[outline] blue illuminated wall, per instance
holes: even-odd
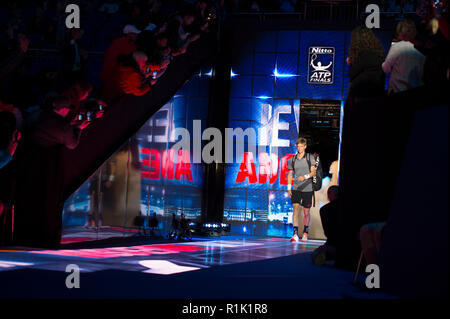
[[[164,154],[168,154],[169,150],[181,137],[175,138],[175,128],[186,128],[192,139],[196,138],[193,131],[193,120],[201,120],[201,126],[205,128],[208,109],[210,75],[211,67],[206,65],[180,89],[175,96],[148,121],[136,135],[139,142],[142,179],[141,213],[146,214],[156,213],[159,215],[184,212],[187,218],[194,219],[201,215],[201,193],[203,185],[203,172],[202,163],[193,163],[192,146],[187,158],[181,166],[176,163],[170,168],[164,160]],[[171,170],[172,175],[166,171]],[[174,158],[176,162],[176,153]]]
[[[348,48],[350,41],[350,31],[281,31],[250,33],[246,34],[244,29],[233,47],[229,120],[229,127],[246,129],[252,127],[259,134],[258,129],[268,125],[270,134],[277,130],[277,138],[267,141],[270,146],[279,146],[272,166],[278,164],[277,178],[263,183],[247,178],[243,181],[238,178],[242,163],[249,159],[238,158],[231,164],[227,164],[226,175],[224,214],[224,219],[235,224],[231,231],[236,233],[275,236],[286,236],[291,234],[292,210],[290,199],[287,195],[285,178],[287,171],[283,169],[283,158],[296,152],[295,143],[299,130],[299,110],[302,99],[335,100],[339,103],[345,101],[348,89],[348,67],[345,61],[348,54]],[[310,47],[334,47],[333,84],[308,84],[308,72],[311,68],[308,51]],[[258,177],[261,163],[261,155],[253,154],[255,173]],[[387,50],[391,39],[387,34],[377,34]],[[322,61],[323,65],[329,64],[330,58]],[[267,154],[273,153],[267,145]],[[261,144],[261,139],[259,135],[256,140]]]

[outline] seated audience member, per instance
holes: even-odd
[[[380,96],[384,94],[385,76],[381,66],[384,60],[384,50],[380,42],[372,31],[372,30],[362,26],[354,28],[351,34],[351,40],[349,48],[349,56],[346,63],[349,65],[349,72],[350,83],[348,97],[351,98]]]
[[[360,236],[361,246],[366,264],[376,264],[377,262],[378,255],[380,251],[382,239],[383,230],[387,222],[380,222],[378,223],[373,223],[367,224],[362,226],[360,230]]]
[[[87,120],[78,125],[71,125],[70,121],[68,117],[72,109],[68,98],[61,96],[54,98],[52,105],[54,107],[50,110],[44,110],[41,114],[34,130],[32,140],[39,146],[47,148],[59,145],[63,145],[69,149],[75,149],[78,145],[81,131],[87,127],[91,122]]]
[[[121,55],[129,55],[138,50],[135,43],[140,32],[134,25],[126,25],[123,30],[123,36],[120,37],[114,40],[105,52],[104,57],[104,64],[100,76],[102,81],[104,82],[108,81],[114,72],[114,71],[118,64],[118,57]]]
[[[313,252],[313,262],[318,265],[322,265],[326,260],[331,260],[335,259],[336,249],[336,240],[339,233],[337,227],[338,227],[339,209],[339,187],[335,185],[328,187],[327,194],[328,198],[330,202],[322,207],[320,210],[320,215],[323,229],[324,233],[327,238],[326,243],[318,248]]]
[[[410,20],[403,20],[398,23],[396,28],[397,38],[396,37],[397,42],[392,42],[389,52],[382,66],[383,71],[386,73],[391,73],[388,92],[393,93],[399,92],[414,88],[423,85],[422,77],[425,60],[425,56],[414,47],[414,41],[416,34],[416,28],[414,22]]]
[[[15,115],[8,111],[0,111],[0,169],[7,165],[11,161],[13,157],[19,141],[21,137],[21,133],[19,131],[16,127],[16,120]]]
[[[117,67],[110,80],[106,82],[103,91],[103,98],[108,104],[124,94],[132,94],[138,96],[142,96],[150,90],[150,84],[145,79],[152,74],[150,73],[145,73],[145,70],[147,62],[147,55],[139,50],[130,55],[122,58],[118,68]]]

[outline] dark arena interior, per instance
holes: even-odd
[[[139,301],[156,310],[166,311],[164,318],[247,317],[275,318],[287,311],[294,315],[315,310],[325,301],[352,314],[349,303],[395,305],[406,300],[448,300],[449,244],[448,174],[449,152],[449,33],[447,0],[74,0],[4,1],[0,2],[0,297],[1,303],[43,301],[76,302]]]

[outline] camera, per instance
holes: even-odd
[[[85,121],[92,121],[97,118],[101,117],[102,116],[98,113],[100,112],[104,112],[105,109],[107,105],[105,102],[92,98],[91,98],[84,103],[83,108],[78,112],[80,113],[76,114],[73,120],[72,125],[77,125]]]

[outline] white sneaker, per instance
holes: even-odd
[[[307,241],[308,237],[307,239],[307,233],[303,233],[302,240],[303,242]]]
[[[293,237],[290,239],[290,242],[299,242],[300,239],[299,238],[297,234],[298,233],[294,233]]]

